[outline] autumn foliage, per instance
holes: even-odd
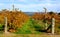
[[[8,21],[8,25],[10,27],[11,30],[10,31],[12,30],[12,27],[15,30],[16,28],[18,28],[18,27],[20,28],[20,27],[22,27],[23,24],[29,20],[29,16],[20,11],[8,11],[8,10],[5,10],[0,12],[0,24],[3,24],[5,21],[4,21],[6,16]],[[14,28],[13,27],[14,27]]]
[[[46,12],[48,13],[35,13],[32,17],[33,19],[38,20],[44,20],[45,22],[45,20],[49,22],[47,22],[49,26],[50,23],[51,25],[52,19],[53,18],[55,18],[55,32],[58,33],[60,32],[59,28],[60,30],[60,14],[58,13],[50,12]]]
[[[5,18],[6,16],[8,21],[7,22],[9,29],[7,29],[11,32],[15,32],[16,30],[16,28],[21,28],[24,24],[25,23],[28,21],[29,21],[30,17],[31,18],[35,20],[47,20],[49,24],[51,23],[51,19],[54,18],[55,18],[56,27],[58,27],[60,23],[60,14],[57,13],[57,14],[53,12],[48,12],[47,14],[45,13],[37,13],[35,12],[32,16],[28,16],[28,15],[21,11],[11,11],[7,10],[4,10],[0,11],[0,24],[4,24],[5,20]]]

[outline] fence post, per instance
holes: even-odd
[[[56,19],[52,18],[52,34],[54,34],[54,32],[55,20]]]
[[[6,20],[4,20],[5,22],[5,33],[7,33],[7,17],[3,18]]]

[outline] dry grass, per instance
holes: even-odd
[[[0,37],[60,37],[60,35],[52,35],[42,34],[44,35],[40,34],[0,34]]]

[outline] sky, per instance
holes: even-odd
[[[12,6],[14,3],[15,8],[19,8],[19,10],[21,10],[25,12],[44,12],[44,7],[48,9],[46,10],[49,11],[60,12],[60,0],[0,0],[0,10],[5,9],[7,9],[12,10]]]

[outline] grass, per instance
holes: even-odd
[[[60,37],[60,35],[52,35],[42,34],[44,35],[40,34],[42,35],[38,34],[0,34],[0,37]]]
[[[43,25],[40,23],[36,22],[36,20],[33,20],[31,19],[25,23],[24,24],[22,27],[23,28],[17,28],[17,32],[14,33],[19,34],[41,34],[44,33],[39,31],[43,29]]]
[[[38,35],[41,34],[48,34],[48,33],[41,31],[46,28],[44,26],[45,24],[41,21],[43,20],[34,20],[30,19],[28,22],[24,23],[25,24],[21,27],[23,28],[19,28],[16,30],[18,31],[13,34],[38,34]],[[60,27],[59,25],[59,30],[58,28],[56,32],[58,32],[57,35],[59,33],[60,35],[59,31],[60,33]],[[0,34],[4,33],[0,31]],[[55,29],[56,31],[56,28]],[[24,36],[25,36],[26,35],[24,35]]]

